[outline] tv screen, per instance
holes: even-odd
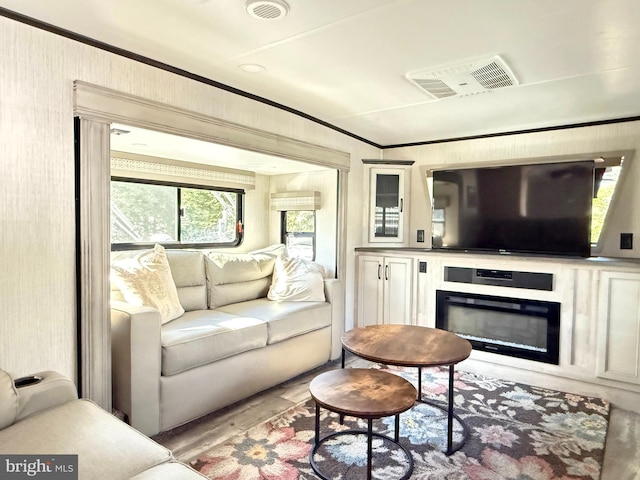
[[[439,249],[558,255],[588,257],[590,252],[591,205],[594,186],[594,161],[571,162],[433,171],[432,248]]]

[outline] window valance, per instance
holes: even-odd
[[[111,176],[178,183],[186,185],[211,186],[248,190],[255,189],[255,172],[231,169],[195,163],[117,152],[112,152],[111,159]]]

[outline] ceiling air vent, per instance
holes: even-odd
[[[458,96],[466,96],[489,92],[495,89],[518,85],[517,79],[503,60],[498,56],[494,56],[488,59],[475,60],[462,64],[451,65],[433,69],[427,69],[411,72],[406,75],[407,79],[436,99]]]
[[[289,8],[288,4],[280,0],[249,0],[246,4],[246,11],[252,16],[259,19],[272,20],[283,18],[288,14]]]

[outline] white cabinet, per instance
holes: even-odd
[[[369,242],[399,243],[403,242],[405,199],[405,170],[398,168],[371,168],[369,189],[370,195],[369,205],[370,209],[369,216]]]
[[[412,322],[413,259],[404,257],[359,255],[358,260],[358,300],[357,323],[358,327],[377,324],[411,324]]]
[[[597,376],[632,383],[640,384],[640,273],[603,271],[600,277],[600,283],[598,321],[599,325],[598,334]]]

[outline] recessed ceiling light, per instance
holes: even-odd
[[[243,71],[249,73],[258,73],[266,70],[267,69],[263,66],[258,64],[242,64],[237,67]]]
[[[246,4],[246,10],[252,17],[267,20],[273,20],[283,18],[288,14],[289,8],[288,4],[281,0],[249,0]]]
[[[123,135],[130,133],[130,131],[122,129],[116,128],[111,128],[110,131],[111,134],[116,135],[118,136]]]

